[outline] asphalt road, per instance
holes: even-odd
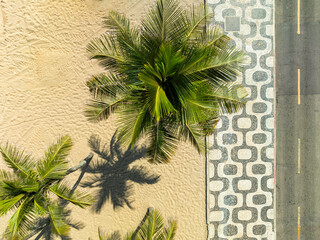
[[[298,0],[275,0],[276,19],[275,23],[276,51],[276,146],[276,240],[320,240],[320,235],[320,0],[301,0],[300,7],[300,35],[297,34],[298,24]],[[298,102],[298,69],[300,69],[300,106]],[[300,168],[299,165],[299,154],[300,156]],[[300,218],[298,212],[300,207]]]

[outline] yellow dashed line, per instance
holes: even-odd
[[[298,1],[297,6],[297,34],[300,34],[300,0],[296,0]]]
[[[298,240],[300,240],[301,229],[300,222],[300,207],[298,207]]]
[[[301,145],[301,141],[299,137],[298,142],[298,173],[300,174],[301,165],[300,162],[301,159],[300,154],[301,153],[300,149]]]
[[[298,105],[300,105],[300,69],[298,69]]]

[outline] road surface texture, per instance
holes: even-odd
[[[214,12],[214,19],[212,23],[221,25],[226,33],[235,41],[236,45],[248,53],[250,61],[245,71],[239,79],[248,89],[248,102],[244,110],[232,116],[224,116],[217,127],[214,136],[210,136],[208,143],[209,148],[208,155],[208,218],[209,234],[208,239],[213,240],[274,240],[274,204],[273,200],[274,192],[274,122],[273,105],[274,101],[273,80],[273,51],[273,37],[274,33],[273,16],[273,0],[208,0],[208,8]]]
[[[320,106],[320,0],[276,0],[275,10],[276,17],[275,21],[276,43],[276,139],[276,233],[277,240],[299,239],[304,240],[320,240],[320,234]]]

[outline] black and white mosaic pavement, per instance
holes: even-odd
[[[273,85],[273,39],[274,34],[273,17],[273,0],[208,0],[208,6],[214,13],[213,23],[221,25],[225,31],[236,43],[240,47],[248,53],[251,62],[240,79],[249,92],[247,107],[240,113],[232,116],[223,116],[214,135],[209,138],[208,169],[208,180],[209,190],[208,197],[209,239],[231,239],[238,240],[251,239],[267,240],[275,239],[274,218],[274,111],[273,102],[274,98]]]

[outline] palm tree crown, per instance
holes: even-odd
[[[121,237],[121,235],[118,231],[110,235],[103,233],[99,228],[99,240],[147,240],[151,239],[156,240],[171,240],[175,238],[177,227],[177,221],[173,220],[168,221],[168,226],[165,226],[164,219],[159,211],[155,209],[149,208],[145,217],[141,223],[135,231],[131,233],[127,233],[125,237]]]
[[[38,218],[46,216],[50,218],[51,229],[54,234],[61,235],[67,235],[70,228],[66,220],[67,214],[66,210],[62,207],[61,199],[74,204],[82,208],[90,205],[93,201],[91,196],[78,190],[70,189],[66,184],[60,181],[68,174],[68,164],[66,158],[72,146],[71,140],[67,135],[58,139],[57,143],[50,146],[42,159],[37,162],[33,160],[31,156],[24,153],[23,151],[19,151],[14,147],[8,144],[0,148],[1,155],[6,164],[12,171],[0,170],[0,217],[10,211],[14,212],[9,221],[7,229],[5,233],[5,239],[26,239],[26,237],[32,230]]]
[[[201,152],[203,148],[201,137],[212,133],[221,113],[234,113],[243,107],[245,103],[246,92],[242,86],[234,82],[237,76],[242,70],[245,63],[245,54],[234,46],[228,37],[217,27],[206,27],[210,16],[201,8],[193,8],[189,11],[184,10],[176,0],[158,0],[155,5],[143,19],[139,27],[131,26],[129,19],[117,12],[110,12],[109,16],[105,18],[104,24],[108,31],[98,38],[91,41],[87,46],[92,59],[97,59],[107,72],[92,77],[86,84],[93,95],[93,99],[86,111],[87,117],[92,120],[100,120],[108,118],[111,113],[115,112],[119,113],[119,139],[133,146],[140,137],[144,135],[150,137],[150,144],[147,151],[149,161],[155,163],[168,162],[172,156],[179,140],[188,140]]]

